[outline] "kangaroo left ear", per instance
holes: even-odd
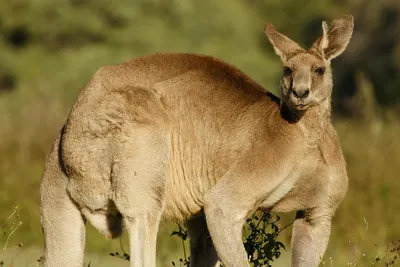
[[[273,46],[276,53],[276,54],[280,56],[282,60],[286,60],[292,56],[300,52],[304,52],[304,49],[299,46],[298,44],[286,36],[278,32],[272,24],[267,24],[265,27],[265,33],[267,36],[270,42]]]
[[[326,21],[322,22],[323,35],[314,43],[310,50],[313,50],[317,52],[322,55],[325,60],[330,61],[334,58],[340,55],[346,48],[351,38],[353,32],[354,24],[354,18],[350,15],[346,15],[333,20],[329,29]]]

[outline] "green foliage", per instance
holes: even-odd
[[[243,235],[244,233],[243,240],[244,246],[248,255],[250,264],[255,267],[262,266],[268,266],[281,255],[281,249],[285,249],[284,244],[278,240],[279,233],[290,225],[288,225],[282,228],[279,228],[278,223],[280,221],[280,217],[271,213],[259,211],[245,221]],[[190,257],[187,257],[186,251],[184,243],[188,238],[187,231],[178,224],[178,230],[173,232],[170,236],[177,236],[181,239],[183,248],[183,258],[179,259],[180,266],[190,266]],[[178,266],[173,262],[172,262],[173,266]]]
[[[284,244],[278,240],[279,233],[286,227],[280,229],[277,223],[280,221],[280,217],[271,213],[264,212],[260,212],[255,214],[250,218],[246,220],[247,236],[245,236],[244,246],[249,257],[249,262],[254,266],[263,266],[270,267],[272,262],[280,257],[281,253],[281,249],[285,249]]]

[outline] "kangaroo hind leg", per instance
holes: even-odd
[[[168,148],[167,143],[163,137],[153,131],[142,129],[138,129],[134,137],[130,138],[120,150],[120,158],[113,167],[113,185],[114,201],[117,208],[124,218],[125,225],[129,235],[131,260],[130,267],[156,267],[156,242],[158,229],[164,204],[164,188],[165,184],[168,155]]]
[[[64,172],[59,159],[58,148],[59,150],[59,137],[55,142],[52,150],[47,159],[46,166],[42,177],[40,189],[40,198],[41,222],[44,238],[44,245],[43,266],[46,267],[58,266],[63,267],[81,267],[83,262],[85,239],[85,222],[80,210],[76,204],[70,197],[67,192],[67,187],[68,179]]]
[[[221,264],[214,246],[209,232],[207,227],[206,220],[204,215],[200,215],[190,219],[186,224],[188,229],[188,233],[190,240],[190,267],[219,267]]]

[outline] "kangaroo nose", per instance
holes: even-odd
[[[297,89],[293,89],[293,93],[296,97],[300,99],[305,98],[309,95],[310,91],[309,92],[309,88],[301,88]]]

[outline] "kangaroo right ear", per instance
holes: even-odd
[[[354,24],[354,18],[350,15],[339,17],[333,20],[329,28],[326,22],[322,22],[323,35],[314,43],[311,49],[312,50],[316,51],[324,57],[327,61],[331,61],[332,59],[338,56],[344,51],[348,44],[351,38],[353,32]]]
[[[265,27],[265,33],[273,46],[276,53],[276,54],[280,56],[282,60],[286,60],[292,56],[300,52],[306,51],[302,48],[295,42],[286,36],[276,31],[275,27],[271,24],[267,24]]]

